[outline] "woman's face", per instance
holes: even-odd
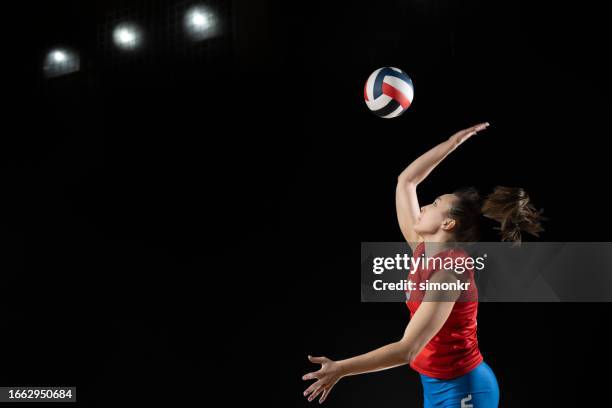
[[[456,198],[454,194],[445,194],[438,197],[431,203],[422,207],[421,208],[420,215],[414,226],[414,230],[420,235],[432,235],[436,233],[441,229],[450,230],[455,224],[453,219],[449,217],[449,212],[453,205]]]

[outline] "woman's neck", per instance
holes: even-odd
[[[424,242],[424,253],[426,257],[432,257],[441,252],[445,250],[450,249],[454,247],[453,243],[444,241],[445,242],[430,242],[426,240]]]

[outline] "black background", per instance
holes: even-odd
[[[79,406],[201,404],[220,398],[223,405],[306,406],[301,375],[318,367],[307,363],[306,354],[346,358],[400,339],[409,315],[404,304],[362,304],[359,297],[358,242],[402,240],[395,217],[394,194],[396,176],[417,156],[460,129],[485,120],[492,126],[455,152],[418,188],[422,204],[459,186],[473,185],[485,192],[498,184],[524,187],[549,219],[543,241],[606,241],[610,227],[605,190],[608,168],[607,143],[611,85],[605,12],[595,1],[571,2],[428,1],[326,2],[219,1],[215,4],[226,20],[224,36],[192,46],[162,22],[174,1],[22,2],[3,12],[6,46],[4,53],[4,130],[1,137],[3,316],[1,385],[77,385]],[[502,407],[581,406],[605,401],[605,377],[610,361],[603,332],[611,308],[608,304],[481,303],[479,311],[479,339],[482,352],[499,379]],[[332,406],[421,406],[421,390],[418,375],[406,367],[341,380],[325,404]],[[415,87],[414,105],[398,119],[382,120],[369,113],[363,101],[363,84],[372,71],[383,66],[398,66],[412,77]],[[135,55],[119,54],[101,45],[110,17],[130,12],[153,40]],[[81,51],[82,71],[66,77],[44,80],[41,68],[45,52],[59,43]]]

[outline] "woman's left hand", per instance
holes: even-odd
[[[304,392],[304,396],[307,396],[309,402],[316,398],[321,392],[322,394],[319,403],[321,403],[326,399],[334,385],[343,377],[341,370],[338,363],[325,357],[316,357],[308,356],[309,360],[314,363],[321,364],[321,368],[317,371],[305,374],[302,378],[304,380],[317,379],[317,381],[310,385]]]
[[[449,139],[455,147],[457,147],[474,135],[480,131],[485,130],[489,126],[489,122],[483,122],[485,123],[480,123],[471,127],[461,130],[452,135]]]

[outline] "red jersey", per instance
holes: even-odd
[[[455,303],[449,316],[441,329],[422,350],[410,364],[415,371],[428,376],[440,379],[451,379],[467,373],[477,366],[483,359],[478,346],[477,333],[477,320],[478,298],[477,289],[475,285],[473,268],[466,268],[461,281],[470,282],[469,289],[463,291],[459,298]],[[436,269],[432,261],[429,265],[425,265],[425,257],[423,257],[414,274],[410,274],[408,278],[417,285],[416,290],[406,292],[408,299],[406,303],[409,309],[411,318],[420,306],[425,291],[418,291],[419,283],[428,280]],[[462,248],[453,248],[444,250],[435,254],[434,258],[465,258],[469,256]],[[424,242],[420,242],[414,250],[413,258],[417,259],[423,255],[425,249]]]

